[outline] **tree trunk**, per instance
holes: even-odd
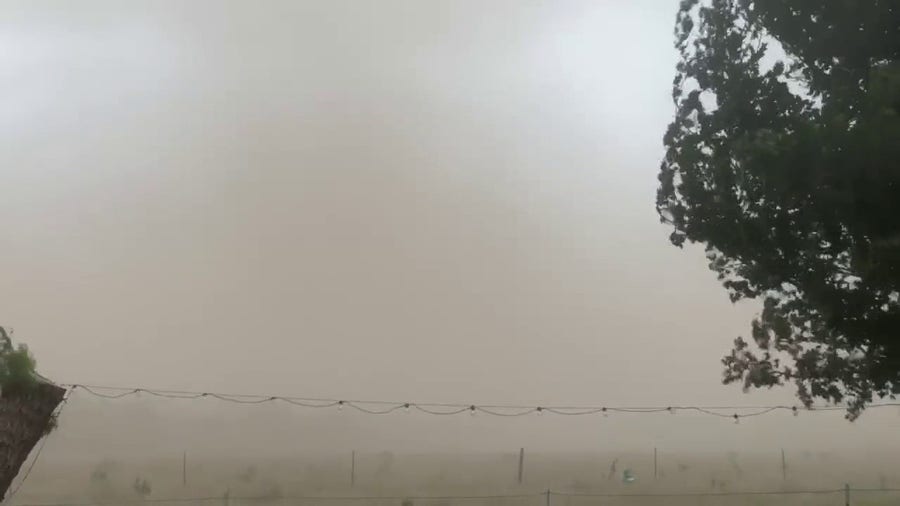
[[[4,499],[9,488],[24,462],[37,443],[54,427],[53,413],[64,397],[65,392],[63,388],[47,383],[40,383],[33,392],[25,394],[0,394],[0,500]]]

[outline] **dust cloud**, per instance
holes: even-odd
[[[0,19],[0,161],[2,250],[0,320],[32,347],[42,373],[58,382],[318,397],[541,405],[793,404],[790,390],[745,394],[720,384],[720,358],[736,336],[747,333],[755,305],[730,305],[698,248],[673,249],[653,210],[662,133],[673,112],[669,87],[675,59],[670,37],[677,1],[266,1],[6,1]],[[232,406],[211,400],[100,400],[75,392],[23,495],[41,501],[39,484],[76,476],[64,498],[84,498],[93,472],[104,462],[121,471],[111,494],[129,493],[135,474],[153,472],[157,488],[178,486],[183,452],[189,454],[198,493],[219,495],[251,464],[294,493],[344,491],[348,455],[397,454],[386,492],[504,490],[511,487],[509,456],[522,447],[548,458],[529,489],[572,488],[576,476],[592,489],[605,486],[608,463],[617,455],[631,455],[643,481],[653,447],[694,460],[693,469],[727,467],[727,451],[780,465],[779,450],[853,454],[896,448],[897,413],[873,412],[851,426],[837,413],[776,414],[740,423],[689,414],[501,419],[484,416],[435,417],[399,413],[382,417],[282,405]],[[359,476],[371,486],[375,464],[368,460]],[[691,479],[707,488],[711,473],[704,469]],[[831,469],[863,473],[847,459]],[[680,484],[669,461],[665,479]],[[424,463],[400,455],[431,455]]]

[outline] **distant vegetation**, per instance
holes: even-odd
[[[151,494],[152,490],[152,486],[150,482],[146,479],[139,476],[134,479],[133,487],[132,487],[135,493],[142,498],[146,498]]]

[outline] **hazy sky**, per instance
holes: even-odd
[[[669,92],[676,56],[671,44],[676,0],[430,1],[26,1],[3,1],[0,22],[0,231],[0,320],[33,348],[42,372],[56,381],[273,394],[431,401],[549,404],[746,404],[793,402],[789,391],[742,396],[739,388],[720,386],[720,359],[738,334],[746,335],[755,305],[731,306],[698,248],[672,248],[653,208],[663,132],[674,111]],[[846,425],[837,414],[775,417],[741,424],[683,416],[671,418],[509,420],[408,418],[376,419],[275,407],[254,411],[146,400],[97,404],[76,396],[70,409],[79,413],[57,436],[73,440],[114,427],[128,405],[148,416],[161,413],[153,429],[182,445],[199,437],[182,416],[214,420],[223,433],[204,428],[206,439],[250,426],[267,428],[246,446],[257,449],[265,436],[333,447],[476,450],[533,444],[547,448],[592,450],[611,445],[695,446],[814,444],[878,445],[877,433]],[[892,413],[862,421],[871,428],[897,426]],[[125,422],[115,429],[127,457]]]

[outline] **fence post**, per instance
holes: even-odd
[[[850,506],[850,487],[849,483],[847,483],[844,488],[845,494],[845,506]]]
[[[523,481],[523,477],[524,455],[524,448],[520,448],[519,456],[518,471],[518,483],[521,485]]]
[[[658,466],[657,449],[658,448],[654,447],[654,480],[658,480]]]
[[[781,450],[781,459],[782,469],[783,481],[785,481],[785,483],[787,479],[786,460],[785,453],[783,447]]]
[[[545,494],[546,494],[546,506],[551,506],[551,490],[549,489],[548,488]]]

